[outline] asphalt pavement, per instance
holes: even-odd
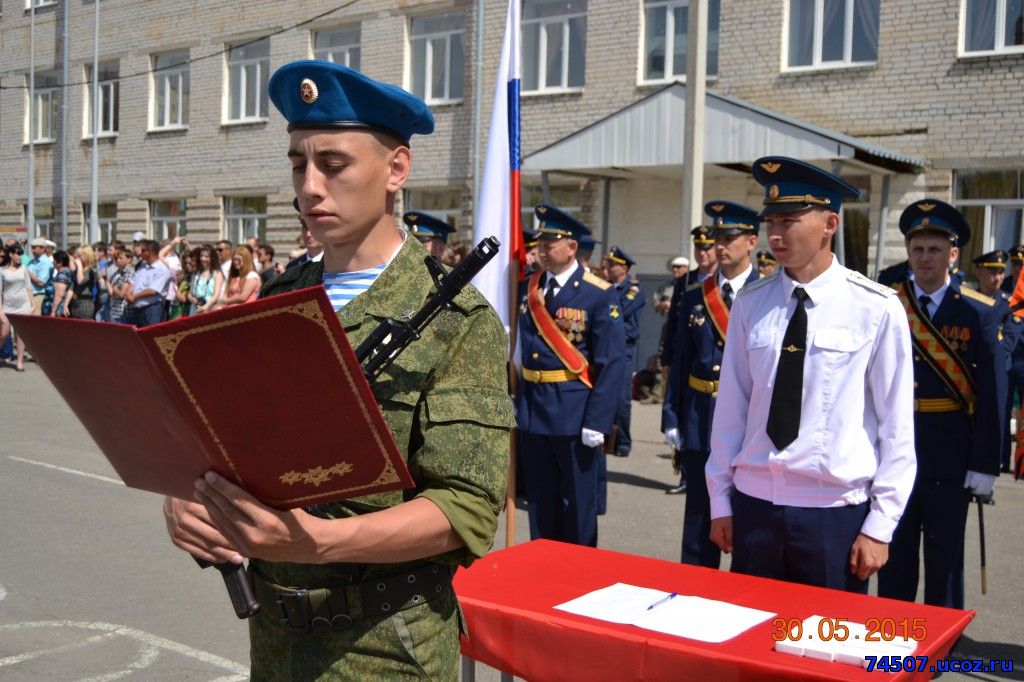
[[[167,540],[159,496],[126,488],[37,366],[29,362],[25,374],[0,367],[0,588],[0,680],[245,680],[248,675],[247,627],[233,615],[219,573],[201,569]],[[967,528],[967,607],[978,611],[956,650],[964,658],[1010,659],[1017,672],[1010,674],[945,674],[944,679],[1024,680],[1024,483],[1005,475],[996,484],[996,505],[986,508],[988,595],[980,594],[977,514],[972,509]],[[634,449],[629,458],[609,457],[609,513],[600,520],[599,545],[603,548],[673,561],[678,561],[684,496],[663,493],[677,481],[657,429],[660,406],[634,404]],[[525,511],[515,512],[517,542],[529,539]],[[498,680],[497,672],[478,665],[477,680]],[[504,546],[504,517],[495,546]],[[96,401],[117,400],[97,390]]]

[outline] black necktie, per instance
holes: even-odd
[[[733,290],[729,282],[724,282],[721,288],[723,300],[727,308],[731,309],[731,305],[733,300]]]
[[[920,306],[923,313],[926,318],[931,319],[931,314],[929,310],[929,306],[932,302],[932,299],[927,295],[921,295],[919,298]]]
[[[544,296],[546,305],[550,305],[555,295],[556,279],[552,276],[547,280],[545,294]]]
[[[795,309],[784,334],[767,423],[767,434],[780,452],[795,440],[798,435],[801,411],[803,372],[807,338],[807,317],[804,304],[809,294],[802,288],[796,288],[792,295],[798,300]]]

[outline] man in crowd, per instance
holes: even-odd
[[[1010,263],[1011,269],[1000,285],[1000,289],[1007,293],[1012,295],[1024,264],[1024,245],[1019,245],[1010,250]]]
[[[763,212],[768,244],[783,270],[744,287],[736,297],[730,315],[706,472],[711,510],[711,539],[722,551],[733,552],[732,571],[830,588],[867,593],[868,578],[887,562],[889,541],[910,495],[915,476],[912,354],[907,320],[894,291],[840,265],[832,253],[833,236],[839,228],[843,199],[859,197],[858,189],[815,166],[785,157],[765,157],[754,162],[753,177],[765,190]]]
[[[777,262],[776,260],[769,250],[762,250],[757,252],[757,269],[760,277],[766,277],[775,273],[777,269]]]
[[[310,231],[304,219],[300,215],[299,219],[300,227],[299,244],[301,248],[305,249],[305,253],[288,262],[285,270],[300,266],[308,262],[318,262],[322,260],[324,256],[324,246]]]
[[[45,253],[47,240],[38,236],[30,241],[31,257],[26,266],[32,286],[33,314],[37,315],[41,314],[43,302],[45,298],[45,289],[53,275],[53,259]]]
[[[587,272],[593,272],[590,263],[594,250],[600,241],[596,240],[589,234],[582,234],[578,243],[577,252],[577,261],[582,268]]]
[[[443,220],[432,215],[418,211],[413,211],[403,214],[403,221],[412,235],[427,247],[429,253],[440,261],[444,255],[447,248],[447,236],[454,231],[453,227]]]
[[[159,259],[160,244],[154,240],[143,239],[139,243],[139,261],[136,266],[130,289],[125,297],[129,307],[128,317],[131,323],[138,327],[144,327],[166,320],[165,294],[172,279],[170,271]]]
[[[630,277],[630,268],[636,263],[626,252],[617,246],[612,246],[605,255],[603,265],[604,278],[612,284],[618,299],[626,346],[626,358],[624,378],[614,422],[613,447],[611,454],[621,457],[629,456],[632,444],[630,428],[632,395],[632,377],[635,365],[636,345],[638,340],[640,315],[646,303],[646,297],[640,286],[639,281]]]
[[[662,430],[668,443],[681,455],[681,463],[688,486],[683,521],[682,562],[718,569],[721,551],[710,539],[710,505],[704,472],[711,448],[710,441],[711,425],[715,409],[724,347],[733,300],[743,287],[760,278],[751,263],[751,254],[757,244],[760,221],[757,211],[729,201],[715,200],[706,204],[704,210],[712,219],[711,234],[715,240],[717,271],[715,275],[687,288],[684,295],[679,328],[676,333],[676,349],[662,410]]]
[[[490,550],[507,484],[509,431],[513,423],[506,373],[507,337],[497,316],[480,294],[469,286],[436,324],[429,325],[372,388],[415,482],[415,487],[320,506],[310,511],[272,509],[212,472],[196,483],[197,502],[168,499],[164,510],[175,545],[205,560],[241,562],[243,555],[252,558],[249,569],[262,611],[249,622],[253,679],[456,679],[458,675],[460,614],[450,580],[456,565],[469,565]],[[392,210],[411,169],[410,136],[433,131],[433,116],[422,100],[394,86],[380,83],[340,64],[301,60],[281,67],[269,81],[270,98],[289,123],[289,158],[294,189],[303,218],[324,248],[324,258],[285,271],[262,292],[267,295],[323,284],[353,345],[359,345],[384,317],[401,318],[422,305],[434,289],[423,246],[396,226]],[[344,160],[344,174],[335,168]]]
[[[538,249],[538,240],[537,233],[532,231],[524,231],[523,234],[525,253],[525,265],[524,276],[529,276],[537,269]]]
[[[625,370],[625,341],[619,303],[610,283],[583,269],[576,258],[579,240],[590,228],[554,206],[539,205],[534,210],[541,223],[539,234],[539,261],[543,270],[534,273],[521,290],[517,357],[521,363],[521,379],[517,401],[518,453],[523,465],[532,537],[597,546],[599,448],[611,430]]]
[[[905,280],[898,288],[899,300],[905,308],[914,344],[914,427],[918,475],[909,501],[892,539],[889,563],[879,572],[878,596],[914,601],[917,595],[922,537],[924,556],[924,603],[964,609],[964,534],[971,495],[988,496],[992,491],[999,467],[1006,380],[1004,354],[999,345],[999,321],[993,299],[961,286],[949,271],[949,264],[957,259],[959,248],[969,242],[970,228],[960,213],[947,203],[931,198],[915,202],[902,211],[899,227],[905,238],[913,280]]]

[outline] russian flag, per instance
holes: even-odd
[[[496,82],[487,142],[485,162],[474,214],[475,218],[474,242],[478,243],[486,237],[496,237],[504,247],[506,256],[494,258],[474,279],[474,284],[496,310],[507,329],[514,323],[516,275],[525,269],[525,251],[521,227],[520,196],[520,0],[510,0],[508,4],[507,21]]]

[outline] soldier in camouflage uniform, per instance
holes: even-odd
[[[467,566],[490,549],[505,494],[512,415],[505,370],[507,338],[497,316],[480,294],[469,286],[374,384],[374,393],[417,485],[414,489],[362,497],[311,509],[282,512],[268,508],[215,474],[196,484],[202,504],[169,499],[164,508],[175,545],[209,561],[237,561],[247,555],[261,612],[250,621],[252,679],[331,680],[457,679],[461,617],[450,580],[456,566]],[[424,263],[427,252],[416,239],[405,238],[392,219],[394,196],[406,179],[411,158],[406,141],[412,133],[430,133],[434,119],[420,100],[341,66],[323,62],[298,62],[282,67],[270,82],[271,99],[290,122],[294,186],[305,221],[325,247],[325,259],[290,269],[264,287],[263,296],[328,282],[335,273],[369,272],[382,254],[386,264],[370,287],[344,304],[338,315],[354,347],[386,317],[406,318],[422,306],[434,287]]]

